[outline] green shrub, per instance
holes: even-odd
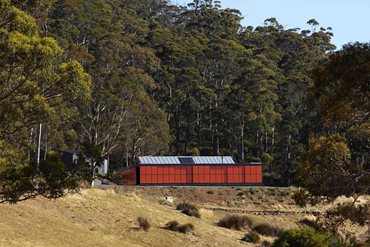
[[[209,191],[208,189],[207,194],[214,194],[214,191],[210,190]]]
[[[148,231],[149,230],[151,226],[149,221],[146,218],[142,217],[138,217],[137,219],[139,226],[139,228],[145,231]]]
[[[277,236],[281,233],[281,229],[278,227],[266,223],[262,223],[257,225],[252,229],[255,231],[260,234],[265,236],[269,236],[273,237]]]
[[[253,220],[246,216],[232,215],[228,215],[219,220],[219,221],[217,224],[218,226],[231,229],[239,230],[247,228],[252,226]]]
[[[186,234],[192,233],[194,229],[194,225],[190,223],[182,225],[181,225],[176,221],[171,221],[167,223],[164,228],[168,230],[169,230]]]
[[[187,203],[180,203],[182,204],[178,204],[176,209],[189,216],[193,216],[199,218],[200,218],[200,216],[199,209],[195,206],[191,204]]]
[[[312,196],[307,190],[300,188],[300,189],[294,192],[292,196],[292,198],[297,205],[301,207],[304,207],[308,205],[308,204],[312,205],[316,205],[319,201],[318,197]]]
[[[245,235],[242,239],[242,241],[248,242],[251,243],[257,243],[260,241],[260,237],[259,234],[253,231],[250,232],[246,234]]]
[[[309,194],[306,190],[300,189],[296,191],[295,191],[293,195],[292,194],[292,198],[297,205],[301,207],[305,207],[309,202]]]
[[[325,234],[317,232],[317,231],[312,228],[304,228],[302,229],[292,229],[282,233],[276,241],[274,242],[273,247],[329,247],[330,245],[330,237]]]

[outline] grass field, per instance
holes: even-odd
[[[246,232],[226,229],[216,226],[217,221],[226,214],[236,213],[249,215],[256,222],[268,222],[285,229],[297,226],[297,222],[312,212],[323,210],[325,208],[309,208],[301,209],[295,206],[291,200],[289,189],[274,189],[262,188],[258,189],[240,188],[193,188],[110,187],[102,189],[84,189],[80,193],[70,195],[55,201],[39,198],[14,205],[0,204],[0,246],[77,246],[156,246],[160,247],[171,246],[259,246],[245,243],[240,240]],[[201,219],[184,215],[175,209],[175,205],[169,205],[163,202],[165,196],[172,196],[176,203],[185,202],[190,202],[201,208]],[[162,228],[170,220],[177,220],[180,224],[191,223],[195,226],[194,234],[180,234]],[[140,231],[136,220],[139,215],[148,218],[152,226],[148,232]]]

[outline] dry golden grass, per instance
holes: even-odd
[[[324,210],[322,206],[302,209],[292,204],[290,197],[284,197],[284,200],[266,195],[266,190],[262,188],[253,195],[247,195],[242,198],[237,195],[240,189],[234,188],[212,188],[213,193],[207,193],[211,188],[112,187],[104,190],[98,189],[84,189],[78,194],[73,194],[54,201],[39,198],[14,205],[0,204],[0,247],[16,246],[75,247],[93,246],[115,247],[156,246],[160,247],[173,246],[229,246],[257,246],[240,241],[246,232],[216,227],[217,222],[226,215],[233,213],[247,215],[253,219],[254,224],[265,223],[270,223],[285,229],[297,227],[297,223],[306,216],[305,210]],[[189,217],[176,210],[174,205],[168,205],[159,203],[166,196],[172,196],[176,202],[190,202],[199,207],[202,218]],[[163,229],[166,222],[177,220],[181,224],[192,223],[195,229],[193,234],[183,234]],[[137,221],[138,216],[149,219],[151,227],[148,232],[140,231]],[[292,212],[292,214],[260,214],[259,211],[266,212],[266,210],[286,212]],[[352,228],[359,233],[365,229]],[[269,237],[263,237],[264,240],[274,241]]]
[[[0,205],[0,213],[1,217],[0,226],[1,231],[0,246],[72,246],[76,247],[81,246],[183,246],[245,246],[240,240],[243,234],[232,231],[227,231],[211,224],[206,220],[202,220],[184,215],[172,208],[147,201],[136,194],[119,195],[112,191],[94,189],[90,190],[84,190],[79,194],[70,195],[56,201],[50,201],[40,198],[15,205]],[[191,222],[195,227],[194,234],[186,235],[162,229],[166,222],[176,220],[182,224]],[[136,219],[139,216],[146,217],[153,224],[149,232],[139,231]]]

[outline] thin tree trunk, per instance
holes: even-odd
[[[272,157],[273,155],[275,141],[275,127],[273,127],[272,130],[272,135],[271,146],[270,153]]]
[[[129,165],[129,156],[128,147],[126,144],[126,167],[130,166]]]
[[[46,129],[45,134],[45,142],[44,149],[44,153],[43,157],[44,155],[43,159],[46,160],[47,156],[48,148],[48,142],[47,144],[48,136],[48,132]]]
[[[42,125],[40,122],[39,126],[38,141],[37,156],[37,165],[41,164],[40,163],[41,147],[42,130]]]
[[[265,148],[264,152],[267,153],[268,151],[267,152],[268,146],[268,134],[266,130],[265,135]]]
[[[245,162],[245,151],[244,136],[244,128],[245,122],[244,117],[242,121],[241,136],[241,157],[243,162]]]

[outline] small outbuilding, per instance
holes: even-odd
[[[61,160],[64,164],[65,168],[66,171],[70,171],[76,168],[77,161],[78,159],[78,153],[72,150],[60,150],[61,156]],[[96,167],[96,173],[102,176],[107,176],[109,167],[109,161],[110,160],[106,159],[101,163],[101,165]]]
[[[244,186],[248,185],[253,186],[258,186],[263,184],[262,179],[262,163],[256,162],[240,164],[235,163],[231,156],[145,156],[139,157],[139,164],[122,169],[122,179],[121,181],[123,185],[160,185],[169,186],[173,185],[186,186]]]

